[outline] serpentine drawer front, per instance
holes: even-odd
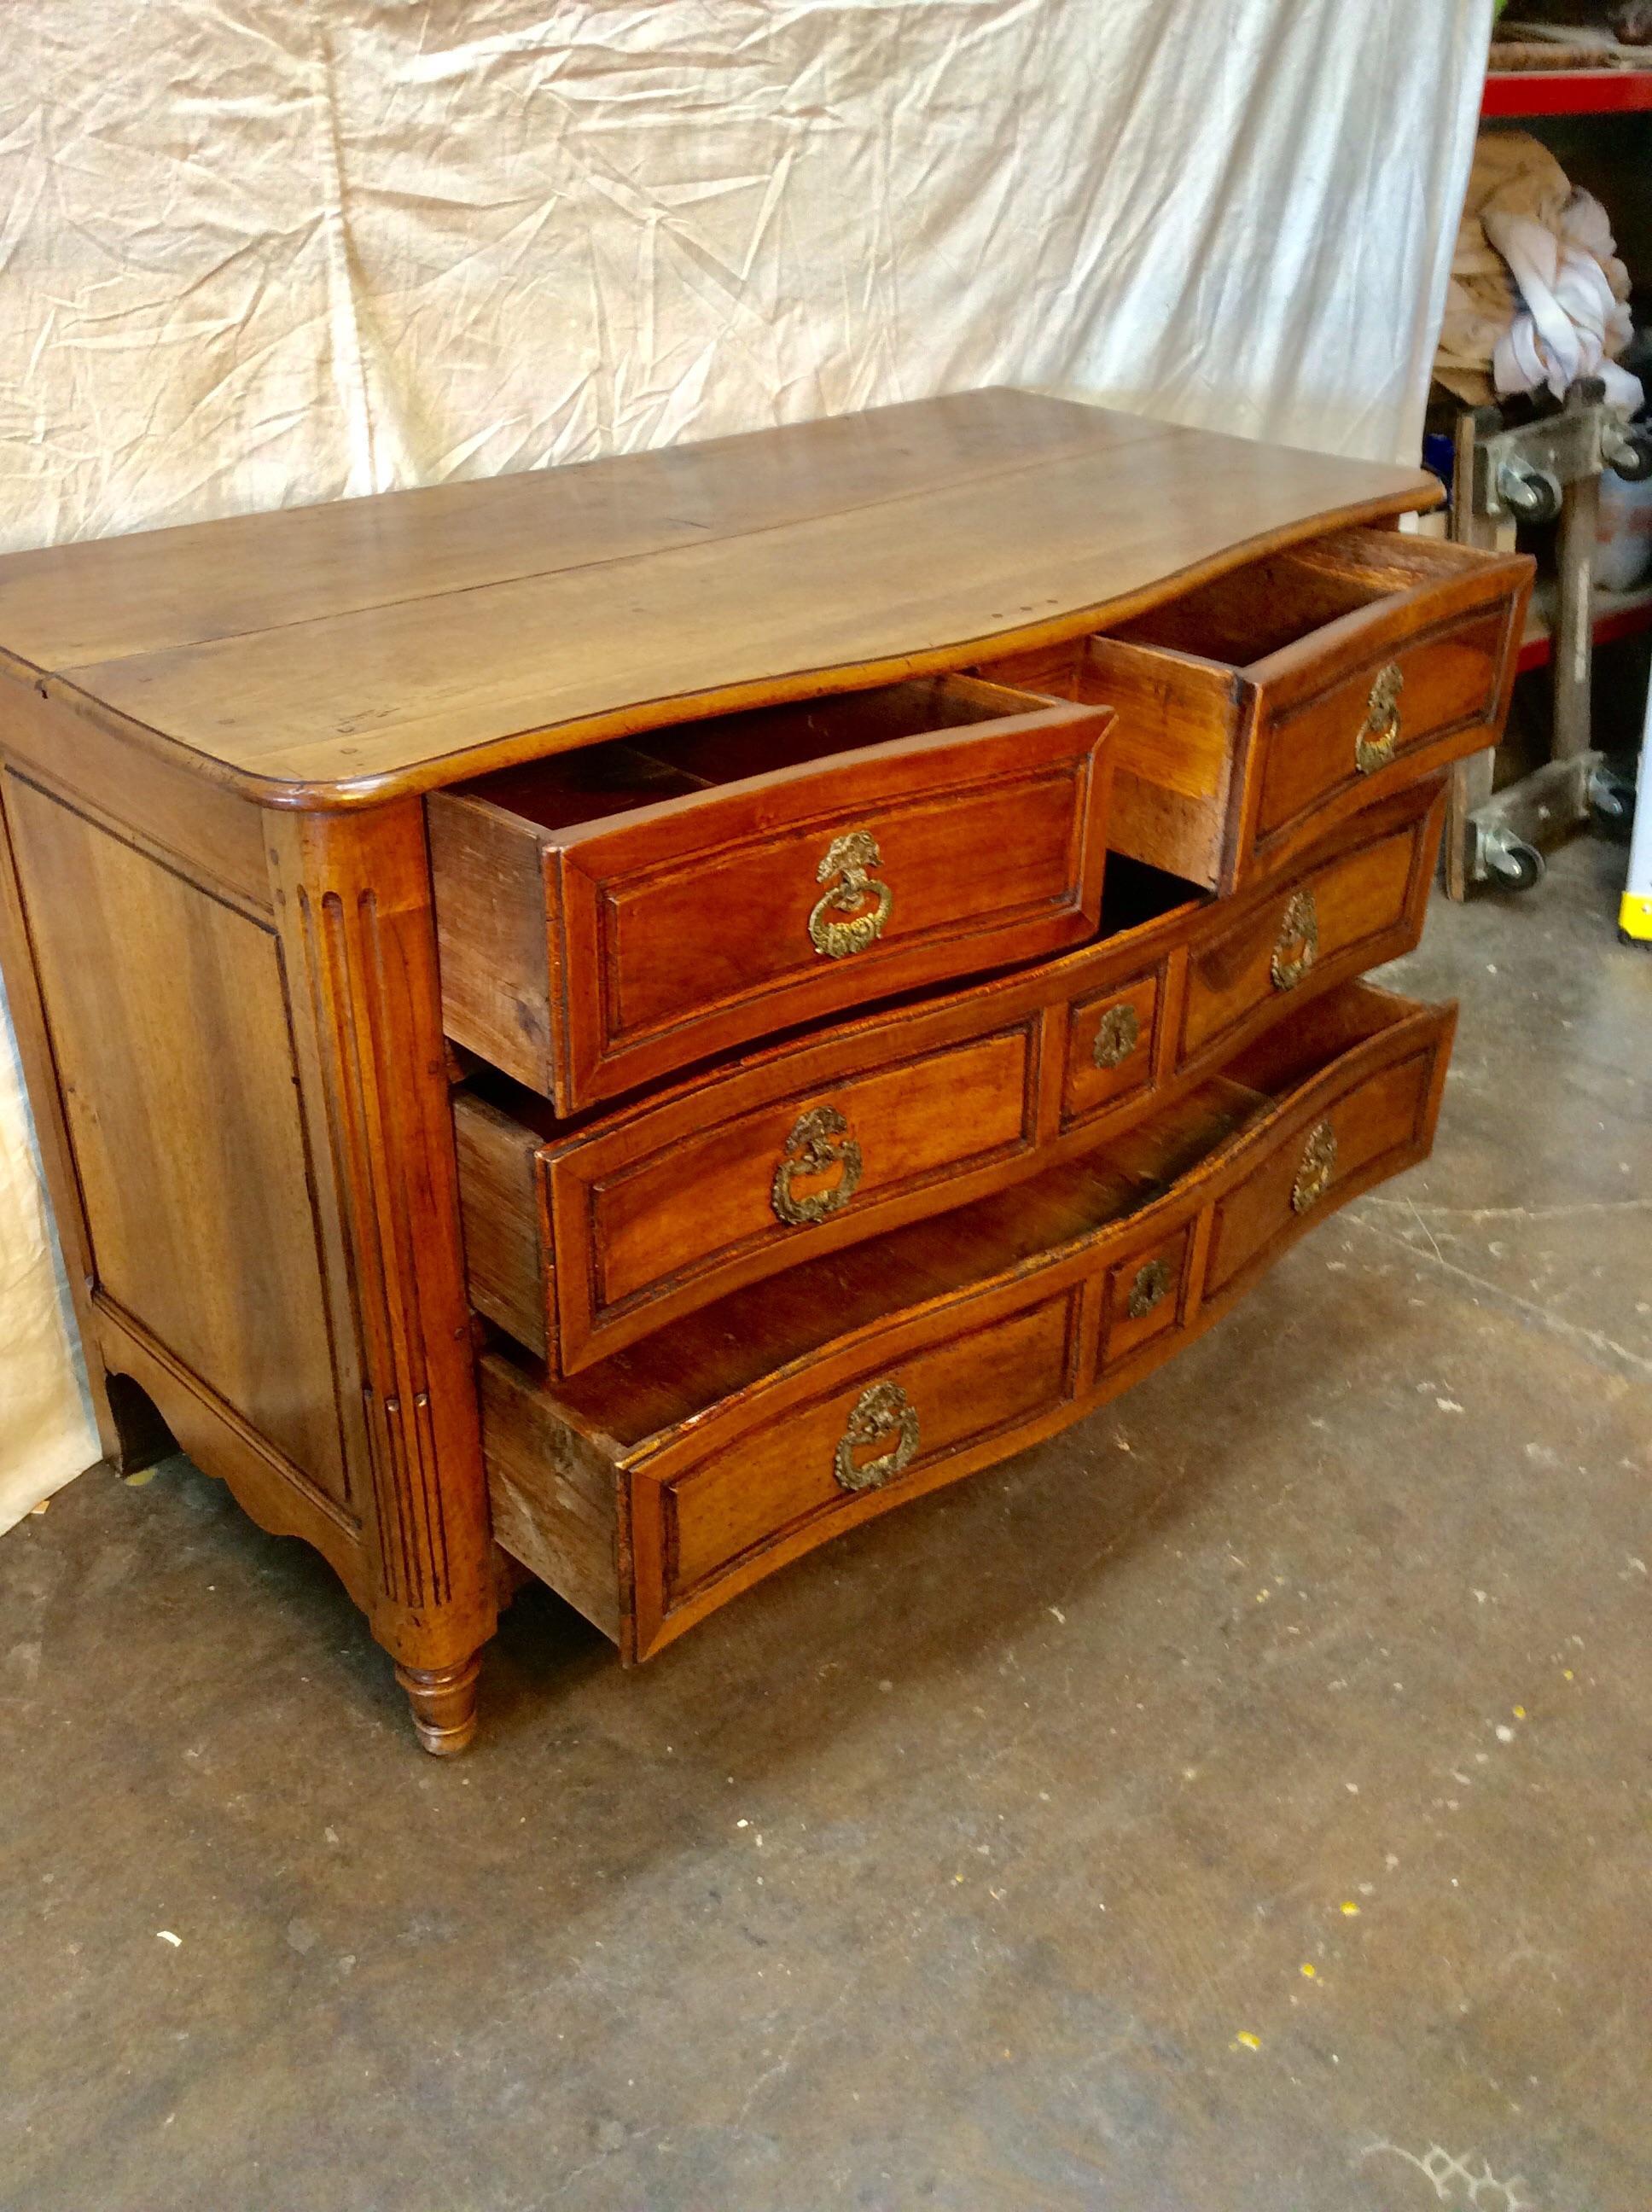
[[[1407,781],[1494,743],[1506,712],[1533,573],[1529,561],[1388,531],[1355,528],[1236,569],[1104,635],[994,662],[983,673],[1055,695],[1111,704],[1118,712],[1109,842],[1113,849],[1224,892],[1276,871],[1333,823]]]
[[[642,1658],[771,1570],[859,1521],[996,1460],[1078,1418],[1198,1334],[1303,1230],[1349,1198],[1428,1153],[1455,1018],[1454,1007],[1430,1008],[1356,983],[1318,998],[1163,1114],[1019,1187],[738,1292],[554,1387],[500,1352],[482,1359],[484,1445],[496,1540],[612,1637],[628,1657]]]
[[[1099,915],[1105,844],[1108,709],[1053,703],[963,677],[944,677],[728,716],[541,762],[431,796],[428,808],[447,1034],[568,1113],[748,1039],[891,993],[1061,949],[1090,934]]]
[[[1098,941],[1044,966],[805,1035],[568,1127],[534,1095],[483,1079],[456,1095],[454,1108],[471,1303],[560,1373],[572,1372],[744,1283],[1019,1181],[1145,1116],[1268,1024],[1291,1018],[1318,992],[1413,946],[1420,932],[1444,799],[1437,779],[1372,808],[1320,846],[1278,884],[1227,902],[1188,897],[1184,884],[1125,862],[1111,872]]]

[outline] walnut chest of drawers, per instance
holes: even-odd
[[[108,1457],[128,1470],[176,1440],[268,1529],[307,1539],[331,1562],[394,1662],[427,1749],[461,1750],[475,1727],[479,1654],[522,1575],[538,1575],[636,1661],[831,1534],[1047,1436],[1141,1376],[1214,1321],[1315,1220],[1429,1149],[1454,1018],[1358,980],[1418,938],[1450,762],[1495,741],[1506,710],[1530,567],[1397,532],[1431,480],[999,390],[636,457],[0,559],[0,950]]]

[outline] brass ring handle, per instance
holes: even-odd
[[[1110,1069],[1121,1064],[1134,1051],[1140,1036],[1140,1024],[1135,1008],[1127,1002],[1109,1007],[1100,1019],[1092,1049],[1093,1064],[1099,1069]]]
[[[896,1382],[885,1379],[866,1388],[854,1406],[834,1455],[834,1475],[844,1492],[856,1493],[880,1487],[908,1466],[919,1447],[919,1415],[904,1389]],[[892,1448],[870,1460],[856,1462],[855,1450],[884,1443],[895,1438]]]
[[[1172,1279],[1169,1267],[1163,1258],[1157,1258],[1143,1265],[1135,1274],[1127,1298],[1127,1311],[1130,1320],[1140,1320],[1151,1313],[1169,1292]]]
[[[1399,665],[1390,662],[1379,671],[1368,696],[1365,720],[1356,739],[1355,759],[1357,772],[1364,776],[1391,763],[1402,730],[1398,702],[1405,680]]]
[[[1271,959],[1270,974],[1274,988],[1283,993],[1292,989],[1303,980],[1314,965],[1320,950],[1319,926],[1313,888],[1305,886],[1293,892],[1285,906]]]
[[[841,878],[817,901],[809,915],[808,933],[817,953],[837,959],[864,951],[879,938],[892,910],[893,893],[889,884],[871,877],[866,871],[882,866],[880,848],[869,832],[856,830],[834,839],[816,870],[816,881],[828,884],[834,877]],[[833,914],[853,915],[847,921],[831,919]],[[876,902],[871,912],[860,911],[869,899]]]
[[[815,1224],[847,1206],[861,1177],[863,1161],[859,1144],[847,1133],[847,1124],[841,1111],[827,1104],[810,1109],[801,1115],[788,1135],[783,1157],[774,1170],[771,1188],[771,1207],[780,1220],[788,1225]],[[827,1174],[836,1168],[838,1182],[822,1190],[799,1196],[793,1188],[795,1180]]]
[[[1335,1132],[1331,1122],[1326,1119],[1317,1123],[1309,1133],[1291,1189],[1291,1200],[1293,1211],[1299,1215],[1307,1212],[1322,1198],[1331,1184],[1336,1168],[1338,1147]]]

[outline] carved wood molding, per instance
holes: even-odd
[[[404,1664],[429,1669],[465,1656],[491,1632],[496,1607],[458,1216],[457,1184],[439,1005],[422,806],[404,800],[363,815],[269,817],[277,909],[292,987],[306,1109],[325,1123],[317,1157],[332,1161],[331,1191],[318,1191],[341,1335],[357,1359],[361,1419],[353,1440],[366,1471],[367,1534],[375,1559],[374,1631]]]

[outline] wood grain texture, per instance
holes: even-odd
[[[303,1127],[295,1096],[294,1046],[279,948],[272,930],[180,876],[13,772],[5,787],[30,938],[44,989],[52,1054],[90,1234],[90,1263],[97,1290],[269,1441],[308,1484],[342,1508],[355,1509],[343,1445]]]
[[[455,1147],[469,1296],[476,1309],[525,1344],[545,1349],[546,1299],[542,1268],[550,1232],[544,1216],[538,1133],[482,1097],[459,1091],[453,1102]]]
[[[989,391],[575,469],[5,557],[0,563],[0,653],[53,692],[100,702],[156,744],[275,805],[360,804],[707,711],[942,669],[1103,627],[1250,556],[1339,526],[1436,504],[1438,485],[1423,473],[1302,453],[1017,392]]]
[[[371,1607],[373,1573],[359,1523],[258,1431],[201,1376],[175,1357],[100,1292],[94,1292],[92,1316],[83,1340],[91,1362],[106,1369],[113,1383],[137,1386],[146,1401],[162,1411],[173,1440],[166,1449],[182,1449],[200,1469],[223,1481],[255,1524],[271,1534],[295,1537],[308,1544],[329,1563],[355,1603],[366,1612]]]
[[[738,715],[637,748],[601,747],[432,796],[428,802],[446,1026],[455,1041],[571,1113],[717,1052],[868,1000],[1062,949],[1092,933],[1102,905],[1108,787],[1108,710],[1054,704],[957,677],[910,683],[842,701]],[[823,948],[817,928],[840,914],[870,917],[866,935],[838,954]],[[850,894],[842,838],[864,845],[862,891]]]
[[[0,971],[33,1115],[43,1172],[62,1255],[70,1300],[82,1346],[90,1401],[100,1450],[120,1474],[135,1473],[165,1454],[166,1439],[130,1416],[130,1395],[106,1369],[99,1351],[93,1304],[94,1280],[89,1225],[75,1166],[64,1100],[52,1055],[41,983],[26,923],[8,815],[5,777],[0,775]]]
[[[276,817],[270,824],[276,914],[291,975],[301,1092],[319,1162],[336,1342],[355,1405],[355,1443],[364,1469],[361,1513],[374,1569],[370,1616],[375,1635],[402,1666],[424,1674],[462,1668],[493,1630],[497,1598],[484,1499],[422,808],[410,802],[363,814]]]
[[[593,563],[633,559],[723,533],[764,532],[819,512],[824,487],[841,508],[876,504],[1096,448],[1161,436],[1165,427],[1143,416],[1098,416],[1096,410],[996,389],[893,405],[761,432],[684,443],[637,455],[290,508],[50,548],[0,560],[0,634],[22,658],[49,670],[287,628],[322,617],[436,597]]]
[[[567,1595],[612,1552],[617,1577],[615,1608],[602,1592],[602,1621],[630,1657],[645,1657],[777,1566],[878,1513],[991,1462],[1079,1417],[1192,1340],[1314,1221],[1427,1153],[1455,1015],[1354,984],[1317,1001],[1301,1022],[1231,1064],[1222,1081],[1138,1130],[1124,1148],[1100,1147],[1004,1199],[991,1199],[879,1240],[852,1278],[833,1260],[799,1266],[774,1291],[744,1292],[552,1389],[498,1352],[483,1358],[486,1446],[519,1543],[552,1565]],[[913,1418],[903,1458],[879,1487],[845,1489],[838,1450],[867,1391],[893,1387]],[[559,1559],[560,1470],[577,1464],[586,1515],[572,1562]],[[1329,1126],[1339,1139],[1333,1164],[1309,1206],[1294,1200],[1310,1145]],[[1165,1285],[1151,1303],[1132,1296],[1157,1262]]]
[[[601,1450],[560,1422],[542,1396],[521,1392],[515,1372],[484,1361],[482,1370],[483,1419],[498,1439],[488,1467],[494,1538],[503,1547],[617,1644],[623,1639],[619,1528],[611,1462]],[[495,1404],[508,1406],[507,1413],[494,1414]]]
[[[738,1286],[1018,1182],[1154,1113],[1272,1022],[1290,1021],[1316,994],[1415,945],[1422,926],[1443,802],[1438,778],[1379,805],[1319,847],[1283,880],[1229,902],[1189,901],[1172,881],[1118,872],[1114,927],[1096,943],[1028,974],[1003,976],[788,1042],[568,1128],[543,1101],[501,1085],[454,1097],[471,1299],[479,1311],[546,1359],[554,1373],[572,1373]],[[847,1200],[815,1222],[790,1224],[774,1210],[774,1184],[802,1118],[825,1110],[839,1117],[858,1154],[857,1179]],[[1286,984],[1272,973],[1288,916],[1308,903],[1314,947],[1291,945],[1303,972]],[[1128,1049],[1097,1065],[1102,1018],[1128,1012]],[[798,1188],[829,1190],[841,1175],[835,1167]]]
[[[47,698],[34,684],[0,673],[0,755],[33,781],[196,883],[251,913],[268,916],[270,896],[261,810],[234,793],[82,713],[61,698]]]

